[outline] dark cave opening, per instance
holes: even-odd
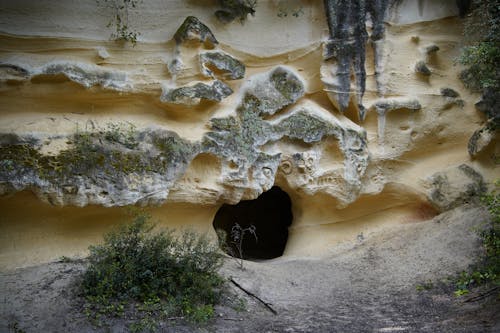
[[[224,231],[225,237],[225,242],[224,251],[230,255],[236,257],[240,257],[238,248],[239,240],[232,235],[236,224],[240,225],[239,234],[243,234],[241,245],[241,252],[244,259],[256,260],[263,259],[270,259],[278,257],[283,254],[288,238],[288,227],[292,224],[293,215],[291,209],[291,200],[287,193],[275,185],[274,187],[260,195],[257,199],[253,200],[242,201],[235,205],[224,204],[217,212],[214,218],[213,225],[216,231],[220,230]],[[251,234],[250,229],[252,225],[255,226],[255,236]],[[244,233],[240,232],[245,229]]]

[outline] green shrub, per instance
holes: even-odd
[[[86,313],[98,323],[102,316],[121,316],[125,312],[135,314],[134,328],[141,327],[144,322],[150,330],[151,318],[163,319],[173,317],[181,317],[190,321],[200,323],[208,321],[214,314],[213,307],[220,301],[224,291],[224,280],[217,272],[222,263],[222,257],[219,252],[217,246],[204,237],[188,231],[176,237],[172,231],[152,232],[152,225],[148,222],[149,216],[142,214],[135,217],[133,222],[105,235],[103,244],[90,247],[89,268],[84,272],[81,289],[86,299]]]
[[[476,91],[482,91],[489,88],[498,90],[500,87],[500,70],[498,66],[500,62],[500,0],[493,0],[483,1],[475,0],[472,4],[472,10],[465,21],[464,28],[464,33],[466,41],[469,45],[463,48],[462,53],[458,60],[459,62],[468,67],[459,75],[467,88]]]
[[[500,61],[500,48],[498,42],[482,41],[475,45],[466,47],[463,50],[459,60],[462,64],[469,67],[460,73],[460,78],[464,83],[466,87],[474,91],[481,91],[488,88],[499,88],[500,72],[498,68],[498,64]]]
[[[479,233],[482,240],[482,244],[484,249],[484,254],[483,261],[471,272],[462,272],[456,283],[457,291],[454,293],[458,296],[468,293],[468,288],[488,283],[500,285],[500,180],[495,183],[495,189],[491,192],[483,196],[481,200],[491,215],[491,224]]]

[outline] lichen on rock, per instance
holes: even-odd
[[[475,104],[476,108],[484,114],[487,118],[489,128],[496,130],[500,129],[500,91],[496,90],[493,88],[486,88],[481,96],[481,100]]]
[[[333,137],[337,139],[338,145],[344,156],[343,166],[343,174],[339,175],[349,188],[349,192],[336,195],[340,202],[344,204],[351,202],[355,199],[361,188],[361,179],[365,172],[369,162],[369,154],[367,144],[366,132],[361,128],[346,119],[342,122],[335,117],[331,116],[331,120],[321,116],[317,112],[318,107],[307,103],[305,106],[298,107],[293,109],[288,116],[275,123],[275,130],[278,134],[278,137],[287,137],[293,139],[299,139],[307,143],[321,142],[328,137]],[[328,192],[328,182],[324,184],[317,186],[315,191],[323,191]],[[310,169],[315,171],[321,173],[317,166]],[[326,175],[330,172],[326,171]]]
[[[179,45],[187,41],[192,40],[198,40],[200,43],[204,43],[211,46],[215,46],[218,42],[211,30],[197,18],[193,16],[188,16],[177,30],[174,35],[174,39],[177,45]]]
[[[45,155],[40,152],[40,140],[21,137],[14,138],[8,135],[2,135],[0,150],[0,193],[5,194],[26,189],[33,189],[40,199],[59,205],[71,204],[81,206],[92,204],[100,204],[106,206],[119,206],[140,203],[160,203],[166,200],[169,188],[184,171],[199,149],[198,145],[182,139],[173,132],[156,129],[150,129],[143,132],[134,132],[129,138],[138,144],[132,146],[130,140],[126,143],[105,131],[91,132],[79,132],[67,138],[71,147],[54,155]]]
[[[261,115],[272,115],[283,108],[294,103],[304,95],[305,91],[303,82],[293,71],[283,66],[279,66],[271,71],[262,75],[257,75],[242,89],[245,93],[243,101],[243,104],[254,103],[256,108]]]
[[[331,125],[318,117],[309,113],[305,110],[298,110],[275,125],[276,130],[281,136],[285,136],[294,139],[300,139],[307,143],[319,142],[325,136],[333,134],[333,129]]]
[[[468,144],[468,152],[471,157],[475,157],[493,142],[496,142],[500,128],[500,92],[496,91],[493,89],[486,89],[483,94],[480,101],[475,104],[476,108],[486,116],[486,124],[481,128],[476,130],[470,138]]]
[[[93,64],[71,61],[58,60],[58,61],[49,62],[41,66],[35,67],[22,64],[12,63],[4,63],[0,65],[0,68],[4,69],[0,74],[0,81],[13,80],[21,81],[28,80],[42,80],[43,76],[50,76],[63,75],[68,79],[81,85],[87,88],[97,85],[110,89],[122,91],[131,89],[132,85],[128,80],[125,72],[117,71],[110,71]]]
[[[218,0],[219,4],[222,8],[215,12],[215,15],[219,21],[226,24],[231,22],[236,19],[239,19],[242,23],[247,17],[249,13],[252,17],[255,13],[256,0]]]
[[[491,142],[496,139],[497,135],[497,131],[494,130],[487,126],[484,126],[477,130],[473,133],[468,142],[468,152],[471,157],[476,157],[480,153],[487,147],[488,147]]]
[[[69,147],[52,156],[41,153],[41,140],[50,142],[53,138],[38,138],[2,136],[0,152],[0,178],[2,194],[32,188],[42,200],[58,204],[101,204],[107,206],[141,203],[159,203],[166,200],[170,189],[183,174],[192,160],[199,154],[210,154],[220,160],[221,172],[217,183],[220,188],[211,188],[211,199],[234,203],[246,199],[252,199],[274,186],[279,166],[284,156],[280,151],[268,151],[264,146],[283,140],[298,140],[311,147],[310,156],[320,156],[319,148],[326,137],[335,137],[343,154],[342,169],[333,171],[319,170],[316,164],[304,171],[303,180],[292,184],[309,192],[323,192],[336,197],[341,205],[354,201],[361,189],[361,179],[367,166],[369,156],[366,140],[366,132],[347,120],[341,121],[314,103],[305,103],[279,114],[288,106],[298,101],[305,94],[302,79],[288,68],[279,66],[266,73],[252,76],[244,87],[239,104],[234,115],[210,119],[210,130],[197,142],[188,142],[172,132],[151,128],[140,131],[126,129],[125,134],[119,126],[109,125],[106,129],[89,132],[83,131],[67,137]],[[166,101],[191,102],[206,99],[218,100],[211,88],[201,83],[188,88],[184,87],[165,92],[162,99]],[[342,177],[342,191],[329,189],[328,183],[318,178]]]
[[[191,86],[187,86],[176,88],[172,88],[164,86],[162,94],[159,99],[163,102],[166,102],[178,104],[193,105],[199,104],[203,100],[219,102],[233,93],[231,88],[221,81],[215,80],[210,85],[202,82],[197,83]]]
[[[329,191],[327,184],[315,186],[313,190],[335,195],[341,204],[352,202],[356,197],[361,185],[360,180],[368,164],[368,151],[366,143],[366,133],[354,124],[342,123],[331,115],[329,120],[321,116],[314,103],[295,107],[284,115],[272,120],[267,120],[262,117],[274,114],[299,98],[303,93],[303,87],[298,76],[282,67],[278,67],[268,73],[251,78],[236,112],[236,116],[212,119],[210,123],[211,131],[204,135],[200,150],[220,157],[222,162],[222,176],[221,183],[232,188],[231,203],[243,199],[251,199],[268,189],[274,184],[277,170],[283,157],[282,153],[264,152],[263,146],[272,142],[277,142],[285,138],[302,141],[306,144],[317,144],[330,135],[337,138],[340,149],[345,153],[343,178],[351,191],[344,193]],[[311,181],[317,181],[319,175],[311,170]],[[306,188],[311,184],[298,182],[296,186]]]
[[[201,68],[202,73],[206,76],[213,78],[217,76],[217,72],[221,72],[222,78],[235,80],[243,78],[245,74],[245,67],[243,63],[230,55],[223,52],[217,51],[213,51],[211,52],[204,52],[199,55]],[[215,68],[215,71],[209,68],[211,67]]]
[[[486,191],[486,187],[482,175],[466,164],[451,167],[441,172],[437,172],[426,180],[429,190],[427,195],[430,202],[440,211],[446,211],[465,203],[476,200]]]

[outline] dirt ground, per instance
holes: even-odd
[[[239,269],[235,260],[228,259],[221,272],[270,305],[278,314],[273,313],[261,303],[233,285],[234,292],[247,301],[247,309],[240,313],[227,306],[218,306],[214,321],[202,328],[196,328],[179,321],[161,322],[159,332],[315,332],[500,332],[500,299],[497,292],[487,296],[482,295],[489,290],[487,286],[459,298],[453,296],[453,283],[448,279],[467,267],[476,260],[480,252],[480,243],[474,230],[487,216],[485,211],[475,206],[464,206],[440,215],[429,221],[404,225],[360,238],[351,243],[333,247],[329,255],[321,258],[283,258],[262,262],[245,262],[243,271]],[[14,270],[0,272],[0,332],[126,332],[126,323],[120,319],[112,320],[106,328],[93,327],[82,312],[81,302],[75,295],[74,286],[76,280],[85,267],[85,261],[57,262]],[[426,290],[417,290],[424,284],[431,286]]]

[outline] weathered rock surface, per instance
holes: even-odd
[[[493,142],[497,139],[500,128],[500,92],[491,89],[487,89],[482,96],[481,100],[475,104],[476,108],[486,116],[486,125],[476,130],[470,138],[468,144],[468,152],[471,157],[475,157],[489,146]]]
[[[468,152],[471,157],[475,157],[489,146],[491,142],[497,139],[498,131],[490,128],[489,126],[485,126],[475,131],[469,140],[468,145]]]
[[[105,88],[116,90],[128,90],[132,88],[125,72],[107,70],[99,66],[87,63],[72,61],[62,61],[60,60],[47,63],[41,66],[34,67],[22,64],[18,64],[13,62],[9,63],[0,63],[0,81],[22,81],[31,80],[42,81],[62,75],[68,79],[81,85],[84,87],[89,88],[95,85],[99,85]]]
[[[339,145],[346,155],[344,175],[348,184],[355,188],[360,186],[359,178],[364,172],[367,162],[366,138],[364,132],[354,124],[348,125],[322,118],[317,112],[318,107],[313,105],[293,109],[285,116],[273,121],[266,121],[263,116],[276,113],[303,94],[302,87],[299,78],[284,68],[278,67],[265,75],[251,79],[249,85],[237,111],[237,117],[215,119],[211,121],[212,132],[207,133],[202,144],[202,150],[223,157],[222,171],[223,183],[235,190],[226,198],[232,202],[255,197],[260,193],[271,188],[274,183],[279,164],[284,158],[287,162],[289,157],[283,157],[279,153],[265,152],[260,148],[266,144],[286,138],[301,140],[305,143],[316,143],[329,136],[335,136],[339,141]],[[311,166],[303,181],[296,183],[294,187],[302,187],[305,191],[308,183],[321,175],[314,173],[315,167]],[[356,191],[348,192],[336,191],[336,195],[341,202],[351,202],[356,196]],[[295,160],[301,160],[300,154],[296,154]],[[320,187],[320,190],[326,190],[328,186]],[[311,192],[317,192],[317,187]]]
[[[431,71],[424,60],[419,60],[415,65],[415,72],[422,75],[426,76],[430,76],[432,73]]]
[[[54,204],[75,204],[81,206],[88,204],[118,205],[158,203],[166,200],[170,189],[176,180],[180,178],[193,158],[200,153],[211,153],[222,161],[220,184],[225,187],[225,193],[220,193],[211,199],[236,203],[243,199],[252,199],[273,186],[282,157],[282,153],[266,152],[261,146],[286,138],[303,141],[306,145],[317,143],[330,136],[335,138],[344,157],[343,167],[334,171],[319,170],[318,163],[322,152],[316,149],[314,153],[304,154],[299,153],[286,157],[287,162],[291,156],[293,162],[290,168],[297,169],[299,181],[289,180],[293,186],[309,193],[324,192],[336,197],[343,205],[354,201],[360,191],[361,180],[368,163],[368,153],[365,132],[356,125],[347,121],[342,122],[312,103],[297,107],[278,119],[267,121],[262,117],[278,112],[304,94],[300,79],[286,68],[278,67],[265,75],[252,78],[235,116],[211,119],[211,131],[205,134],[201,141],[192,143],[182,139],[172,132],[148,129],[142,132],[128,131],[115,127],[110,130],[80,133],[68,139],[72,148],[60,152],[55,156],[46,156],[40,153],[42,137],[14,138],[10,135],[4,135],[0,155],[0,182],[3,194],[34,187],[39,197]],[[331,190],[327,185],[318,184],[311,188],[307,185],[321,177],[342,177],[343,185]],[[168,100],[179,101],[177,97],[198,99],[206,95],[182,94],[176,90]],[[312,164],[306,169],[301,168],[301,163]],[[50,143],[50,137],[44,141]],[[219,187],[211,191],[220,191]]]
[[[250,107],[250,104],[255,103],[258,113],[262,115],[272,115],[283,108],[294,103],[305,94],[303,81],[291,70],[283,67],[279,67],[267,73],[253,77],[253,80],[242,89],[246,95],[243,101],[243,107]]]
[[[492,129],[496,129],[500,128],[500,92],[493,89],[486,89],[482,96],[480,101],[475,104],[476,108],[483,113],[487,118],[488,123],[489,123],[488,127]]]
[[[376,67],[381,68],[381,45],[376,42],[384,39],[384,18],[387,7],[387,0],[355,1],[328,0],[324,1],[330,37],[325,47],[325,60],[334,59],[325,65],[329,68],[324,70],[322,80],[335,106],[343,113],[349,105],[351,88],[351,66],[353,69],[356,83],[355,94],[355,104],[361,119],[363,119],[364,106],[362,101],[366,87],[366,72],[365,68],[366,50],[368,35],[365,23],[367,14],[371,16],[372,26],[372,32],[370,36],[375,54],[374,58]]]
[[[61,151],[55,155],[44,155],[40,153],[42,137],[14,137],[10,135],[2,135],[0,151],[0,195],[31,188],[41,200],[57,205],[71,205],[84,206],[90,204],[98,204],[106,206],[120,206],[138,203],[145,204],[157,204],[165,201],[168,195],[168,191],[175,181],[184,171],[191,160],[199,150],[199,146],[182,139],[174,133],[159,129],[149,129],[143,132],[130,132],[127,136],[115,131],[83,132],[66,138],[69,142],[69,149]],[[50,142],[52,138],[43,138],[45,142]]]
[[[195,40],[201,43],[205,43],[213,47],[218,44],[217,40],[210,29],[203,23],[197,18],[193,16],[188,16],[182,24],[174,34],[174,40],[178,45],[191,40]]]
[[[428,181],[431,187],[428,194],[429,200],[435,207],[442,211],[446,211],[473,200],[477,200],[479,196],[486,191],[486,189],[483,178],[480,174],[468,165],[463,164],[457,167],[453,167],[435,174],[430,177]]]
[[[210,85],[200,82],[194,85],[177,88],[172,88],[164,87],[160,100],[163,102],[167,102],[179,104],[192,105],[198,104],[203,100],[214,101],[219,102],[233,93],[232,89],[221,81],[216,80]]]
[[[226,24],[231,22],[236,19],[238,19],[242,22],[247,18],[248,14],[253,15],[255,14],[255,10],[256,2],[249,0],[218,0],[219,4],[222,8],[215,12],[215,15],[219,21]]]
[[[188,224],[203,232],[212,232],[212,219],[220,205],[258,197],[264,191],[277,185],[290,196],[293,216],[285,256],[321,255],[328,252],[331,244],[355,242],[376,230],[431,218],[437,211],[454,205],[453,193],[469,193],[453,186],[453,179],[435,190],[437,201],[433,204],[428,177],[458,165],[469,165],[488,183],[498,178],[497,93],[490,90],[475,107],[477,96],[465,89],[458,79],[459,67],[452,64],[462,45],[462,27],[455,1],[302,1],[300,8],[290,8],[298,15],[278,16],[282,1],[269,1],[242,24],[236,21],[223,26],[214,15],[215,8],[201,1],[143,1],[130,14],[130,27],[140,31],[137,45],[109,41],[108,13],[100,12],[94,1],[69,3],[52,0],[37,2],[36,12],[24,2],[6,0],[0,16],[0,193],[16,194],[6,206],[39,204],[30,192],[45,201],[70,207],[37,206],[36,213],[23,215],[15,209],[0,216],[5,236],[0,241],[0,260],[9,258],[22,248],[36,249],[23,256],[25,262],[37,262],[84,249],[111,224],[119,220],[116,208],[99,208],[93,205],[159,204],[157,216],[163,224],[179,228]],[[53,231],[40,234],[39,221],[58,230],[78,225],[67,241],[58,240],[59,247],[48,246]],[[229,9],[229,2],[218,3],[229,20],[240,20],[252,11]],[[427,77],[415,74],[414,67],[421,60],[433,74]],[[474,184],[474,180],[458,171],[458,183]],[[92,227],[81,221],[94,220]]]
[[[369,108],[375,110],[378,116],[378,136],[379,144],[383,145],[384,141],[386,124],[386,116],[389,111],[400,110],[405,110],[416,111],[421,109],[421,105],[417,99],[411,98],[389,98],[385,99],[381,99],[376,102]]]
[[[217,75],[214,71],[209,68],[212,67],[216,69],[216,71],[222,72],[221,77],[234,80],[243,78],[245,74],[245,67],[243,63],[228,54],[222,52],[216,51],[212,52],[205,52],[200,54],[200,63],[202,70],[203,74],[209,77],[214,77]]]

